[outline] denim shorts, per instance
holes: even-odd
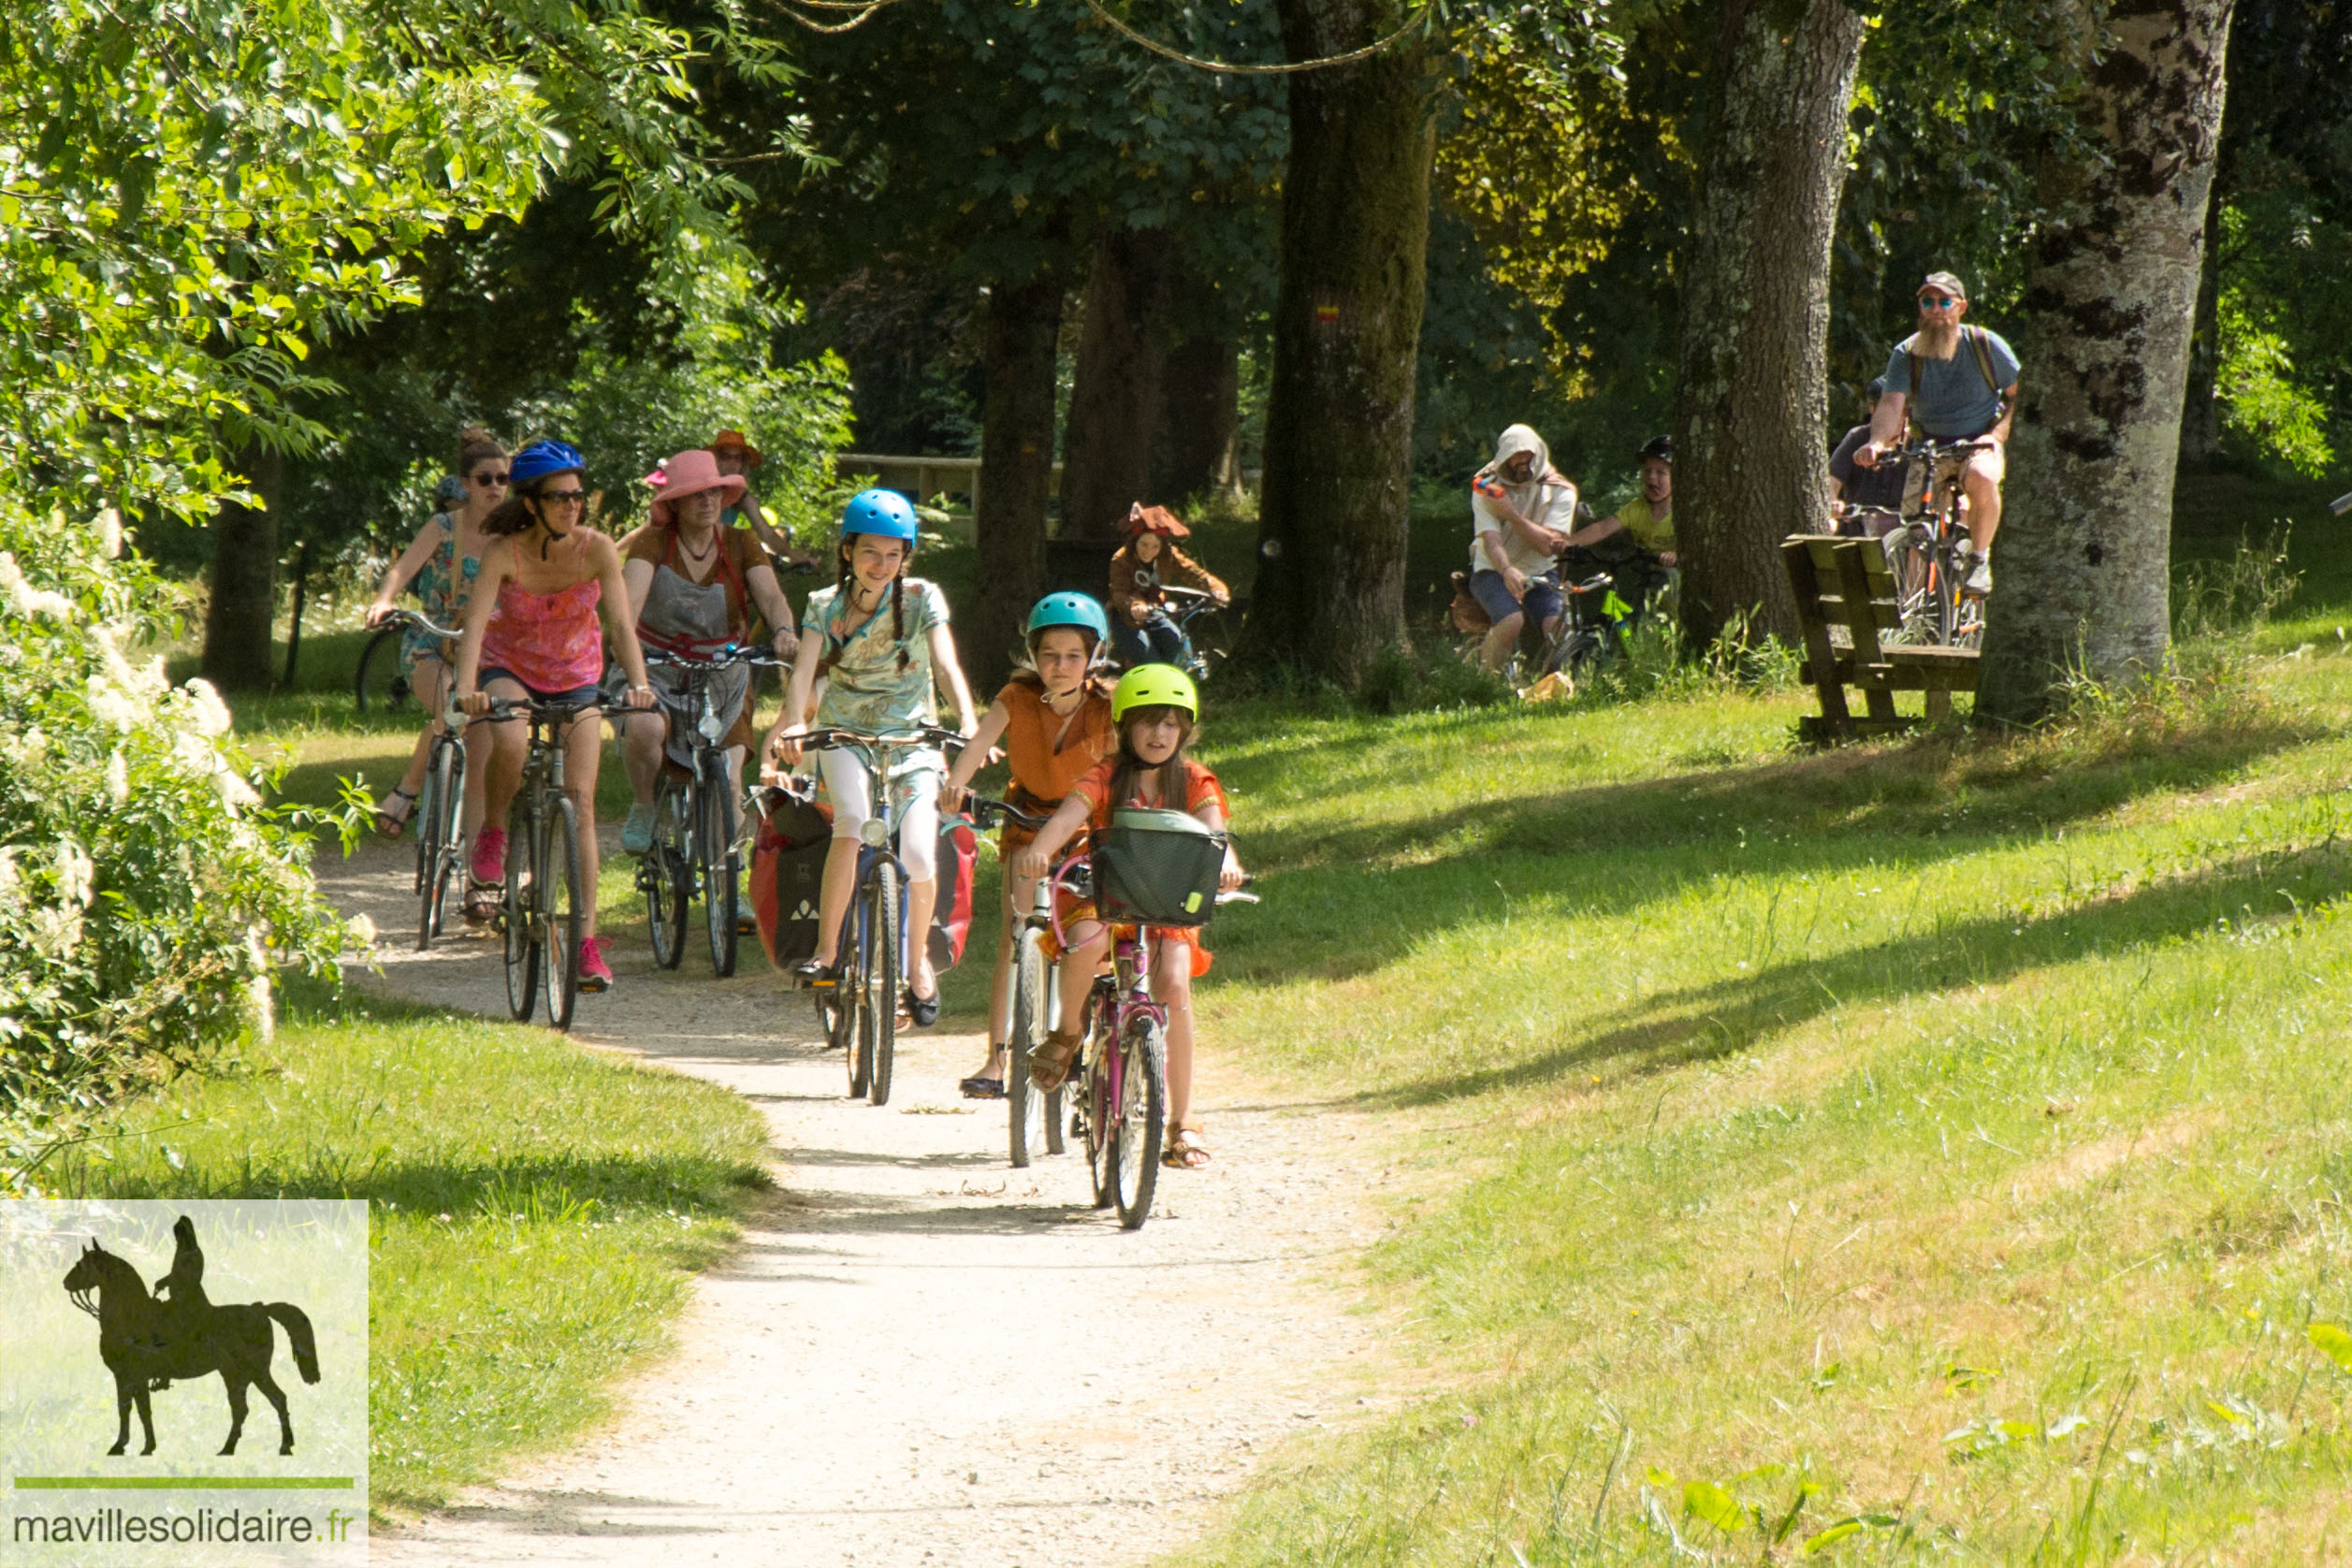
[[[1501,573],[1491,570],[1479,570],[1470,574],[1467,587],[1492,621],[1498,622],[1523,610],[1538,631],[1561,615],[1564,603],[1557,583],[1548,575],[1529,577],[1524,601],[1514,601]]]
[[[498,667],[479,671],[476,682],[476,690],[486,690],[493,679],[511,680],[522,687],[532,702],[544,704],[579,706],[601,704],[604,700],[603,689],[594,684],[560,690],[544,690],[535,688],[509,670]]]

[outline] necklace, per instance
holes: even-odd
[[[699,566],[714,559],[719,545],[719,540],[715,530],[703,547],[698,550],[689,544],[682,530],[676,537],[680,552],[692,564]]]

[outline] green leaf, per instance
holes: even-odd
[[[1800,1547],[1801,1554],[1808,1556],[1815,1555],[1838,1542],[1860,1532],[1866,1527],[1859,1517],[1851,1517],[1825,1528],[1806,1538]]]
[[[1708,1482],[1699,1481],[1687,1484],[1683,1490],[1683,1505],[1686,1512],[1727,1533],[1736,1533],[1746,1524],[1746,1517],[1736,1499],[1721,1486]]]
[[[2324,1353],[2343,1371],[2352,1373],[2352,1335],[2342,1327],[2331,1323],[2312,1323],[2305,1331],[2311,1343]]]

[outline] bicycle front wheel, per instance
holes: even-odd
[[[1010,1166],[1026,1169],[1035,1154],[1045,1151],[1052,1116],[1047,1107],[1048,1096],[1035,1088],[1029,1079],[1032,1052],[1041,1039],[1047,1007],[1045,989],[1050,978],[1041,934],[1024,926],[1018,932],[1006,1089],[1009,1110],[1009,1150]]]
[[[553,802],[542,823],[543,840],[535,861],[545,889],[537,901],[545,928],[543,975],[548,1023],[559,1030],[567,1030],[572,1023],[578,991],[580,953],[586,916],[577,818],[573,802],[559,796]]]
[[[708,945],[715,976],[725,979],[734,974],[737,955],[737,863],[733,803],[723,761],[715,754],[706,754],[700,779],[698,852]]]
[[[411,696],[406,674],[401,667],[402,629],[397,625],[381,628],[364,647],[355,676],[354,694],[356,710],[360,713],[398,711]]]
[[[1079,1089],[1095,1209],[1108,1208],[1114,1202],[1113,1089],[1117,1065],[1113,1063],[1105,1016],[1110,1010],[1107,1001],[1099,998],[1094,1010],[1096,1026],[1088,1033],[1084,1049],[1084,1071]]]
[[[686,849],[689,808],[685,785],[666,777],[658,788],[652,839],[639,867],[639,884],[646,896],[651,942],[658,965],[668,970],[678,966],[684,952],[688,898]]]
[[[897,1009],[903,981],[903,961],[900,922],[901,903],[896,866],[884,859],[874,867],[873,924],[868,942],[870,981],[863,1004],[870,1060],[869,1102],[878,1107],[887,1104],[892,1085]]]
[[[517,1023],[529,1023],[535,1009],[542,954],[536,906],[540,890],[530,863],[536,835],[524,797],[519,795],[508,812],[504,893],[501,917],[503,929],[506,982],[511,1015]]]
[[[1120,1103],[1111,1136],[1113,1153],[1111,1162],[1116,1208],[1123,1229],[1139,1229],[1149,1216],[1166,1130],[1166,1067],[1163,1025],[1146,1014],[1133,1019],[1123,1033]]]

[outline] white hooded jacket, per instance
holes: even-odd
[[[1577,494],[1575,486],[1551,467],[1546,443],[1530,427],[1515,424],[1501,433],[1493,460],[1474,476],[1471,486],[1474,530],[1470,565],[1473,572],[1498,570],[1481,535],[1498,533],[1508,562],[1531,576],[1550,569],[1551,557],[1532,544],[1494,508],[1501,500],[1529,520],[1564,535],[1574,530]],[[1525,484],[1508,484],[1500,477],[1503,466],[1517,452],[1532,453],[1532,478]]]

